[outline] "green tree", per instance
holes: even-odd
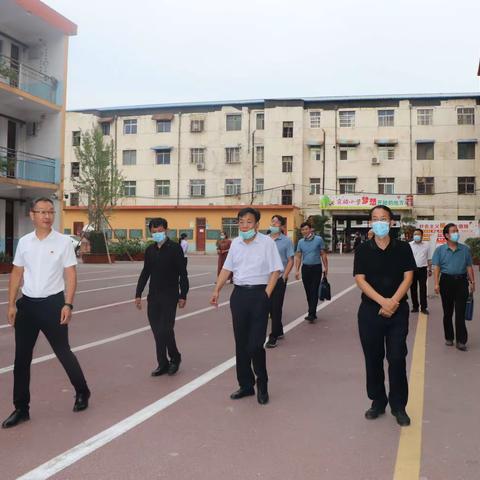
[[[89,223],[95,232],[103,231],[105,225],[114,207],[123,196],[123,177],[118,169],[114,160],[114,142],[106,143],[101,128],[95,129],[81,133],[81,141],[79,146],[75,148],[75,154],[80,166],[80,172],[78,177],[73,177],[72,181],[76,190],[82,196],[87,199],[87,204]]]

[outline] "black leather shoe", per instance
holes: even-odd
[[[5,428],[4,429],[13,427],[19,424],[20,423],[30,420],[29,412],[26,410],[15,409],[10,416],[2,423],[2,428]]]
[[[234,400],[240,399],[244,397],[251,396],[255,394],[253,387],[251,388],[245,388],[241,387],[230,395],[230,398]]]
[[[457,349],[461,351],[467,351],[467,346],[465,344],[461,343],[457,343],[456,346]]]
[[[385,408],[381,409],[377,407],[370,407],[365,413],[365,418],[371,420],[378,418],[379,416],[384,414],[385,412]]]
[[[313,315],[309,315],[305,317],[305,320],[309,321],[310,323],[314,323],[314,321],[315,321],[317,317]]]
[[[274,337],[270,337],[265,346],[267,347],[265,348],[275,348],[277,345],[277,339]]]
[[[425,309],[422,309],[421,312],[422,314],[429,315],[429,311],[426,307]]]
[[[411,313],[418,313],[419,311],[419,309],[417,308],[412,308],[411,311]]]
[[[451,340],[446,340],[445,343],[445,345],[449,346],[453,346],[454,344],[455,343]]]
[[[168,373],[169,369],[169,364],[167,364],[161,367],[159,365],[156,369],[151,372],[151,376],[155,377],[158,376]]]
[[[401,411],[392,412],[392,415],[396,417],[397,423],[401,426],[409,426],[411,422],[410,418],[404,409]]]
[[[268,403],[269,401],[269,396],[267,391],[262,391],[258,390],[257,393],[257,400],[259,404],[264,405]]]
[[[169,376],[173,376],[174,375],[178,372],[181,361],[182,360],[177,360],[179,361],[171,361],[169,366],[168,368],[168,372],[167,372]]]
[[[91,395],[90,391],[85,392],[77,393],[73,409],[74,412],[78,412],[88,409],[89,399]]]

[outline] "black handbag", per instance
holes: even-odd
[[[328,281],[326,276],[324,275],[321,281],[319,288],[318,297],[319,295],[319,300],[323,301],[326,300],[331,300],[331,287]]]
[[[474,294],[470,293],[466,303],[465,318],[465,320],[471,321],[473,318],[474,306],[474,302],[473,295]]]

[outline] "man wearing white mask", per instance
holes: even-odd
[[[414,273],[414,277],[410,291],[412,303],[412,313],[417,313],[419,310],[419,304],[423,314],[429,314],[427,303],[427,279],[432,273],[431,261],[429,258],[429,245],[427,242],[423,242],[423,230],[419,228],[414,230],[413,239],[410,243],[417,267]],[[420,293],[420,303],[418,297],[418,286]]]
[[[137,284],[135,299],[136,306],[140,311],[142,307],[142,294],[148,280],[150,280],[147,300],[148,304],[148,318],[155,340],[158,365],[156,369],[151,372],[152,377],[166,374],[173,375],[178,371],[181,359],[175,340],[174,329],[177,305],[180,309],[185,307],[189,284],[184,253],[180,245],[170,240],[166,234],[168,227],[167,219],[161,218],[154,218],[149,223],[149,227],[154,243],[146,248],[144,265]]]
[[[354,265],[355,280],[362,293],[362,300],[358,313],[359,334],[365,358],[368,396],[372,401],[372,405],[365,413],[365,417],[370,420],[375,419],[385,412],[386,405],[390,404],[391,411],[400,426],[410,426],[410,419],[405,409],[408,399],[408,384],[406,370],[407,347],[406,342],[408,331],[409,309],[407,301],[407,293],[413,279],[413,273],[416,268],[415,260],[411,249],[407,243],[390,237],[389,233],[393,220],[393,213],[387,206],[379,205],[370,210],[370,217],[374,238],[360,245],[355,252]],[[385,386],[384,362],[385,350],[388,363],[389,393],[387,398]]]
[[[469,289],[473,292],[475,288],[475,281],[470,250],[468,246],[459,243],[459,234],[457,226],[450,222],[443,228],[443,233],[446,243],[436,248],[432,260],[434,268],[435,293],[440,293],[442,301],[445,342],[447,346],[453,346],[456,336],[456,348],[461,351],[467,351],[466,343],[468,339],[468,334],[465,323],[465,312]],[[452,317],[455,310],[455,333],[453,328]]]

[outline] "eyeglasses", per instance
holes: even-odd
[[[33,211],[33,212],[38,214],[42,216],[54,216],[56,212],[54,211],[35,210],[33,210]]]

